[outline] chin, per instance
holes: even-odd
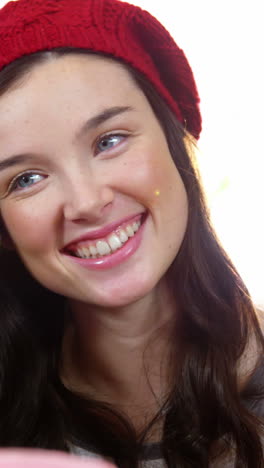
[[[90,305],[91,306],[109,308],[119,308],[129,306],[138,302],[146,299],[149,297],[150,299],[155,292],[156,282],[148,282],[144,284],[142,281],[136,281],[131,285],[127,285],[124,287],[123,283],[119,284],[114,288],[113,287],[108,290],[105,287],[103,291],[97,291],[93,298],[89,297],[83,298],[82,302]]]
[[[132,285],[134,286],[129,288],[123,289],[125,288],[120,287],[114,291],[112,290],[108,297],[105,296],[101,298],[97,305],[100,306],[112,308],[127,307],[139,302],[147,300],[151,300],[153,295],[155,294],[157,283],[151,284],[145,284],[145,288],[141,282],[137,285]]]

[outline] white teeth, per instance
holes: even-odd
[[[76,250],[75,255],[81,258],[97,258],[100,256],[108,255],[114,252],[120,248],[123,244],[127,242],[129,238],[134,236],[134,235],[138,230],[141,225],[141,221],[137,221],[130,225],[128,225],[123,229],[119,230],[108,237],[107,240],[108,241],[102,240],[97,241],[96,246],[92,245],[88,247],[81,247]]]
[[[128,239],[128,237],[125,231],[124,230],[120,230],[118,233],[119,238],[122,243],[125,243]]]
[[[76,254],[78,257],[82,257],[82,254],[83,252],[81,248],[79,250],[78,248]]]
[[[96,243],[96,247],[97,249],[99,254],[103,256],[111,253],[111,250],[107,242],[103,241],[99,241]]]
[[[89,258],[90,257],[90,253],[89,248],[83,248],[82,251],[82,255],[86,256],[85,257],[85,258]]]
[[[89,248],[90,252],[92,256],[96,256],[98,253],[97,249],[96,247],[91,245]]]
[[[115,233],[108,238],[108,242],[113,252],[120,248],[122,245],[122,243],[118,236]]]
[[[132,237],[134,234],[134,232],[131,226],[129,225],[125,228],[126,234],[127,232],[128,237]]]
[[[136,233],[139,228],[139,226],[137,222],[134,222],[132,226],[132,228],[135,234],[135,231]]]
[[[88,248],[79,248],[76,253],[77,256],[81,258],[89,258],[90,256],[90,252]]]

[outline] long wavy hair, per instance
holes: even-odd
[[[263,350],[264,343],[258,317],[247,290],[235,268],[221,246],[212,227],[192,150],[194,142],[146,78],[125,63],[124,65],[147,98],[165,133],[172,157],[184,183],[189,202],[189,217],[186,233],[179,252],[167,274],[168,284],[177,301],[184,352],[176,369],[176,359],[171,361],[171,375],[175,376],[169,396],[161,409],[140,435],[136,433],[131,423],[111,406],[70,391],[62,383],[59,373],[62,343],[65,327],[65,298],[48,291],[31,277],[14,251],[1,248],[0,260],[0,446],[39,447],[69,451],[71,444],[92,449],[112,459],[123,468],[134,468],[138,466],[146,436],[156,421],[163,421],[162,454],[170,468],[208,467],[210,462],[227,460],[225,456],[233,458],[233,465],[238,468],[263,468],[262,436],[264,427],[260,406],[264,396]],[[93,53],[80,49],[55,49],[20,58],[0,71],[0,96],[19,83],[36,66],[50,59],[73,53]],[[245,354],[252,342],[258,359],[247,380],[242,384],[240,372]],[[1,227],[3,239],[7,235],[3,221]],[[174,333],[175,350],[179,337]]]

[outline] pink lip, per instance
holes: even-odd
[[[65,255],[74,262],[88,269],[95,270],[104,270],[112,268],[115,266],[120,264],[126,260],[133,255],[135,251],[139,248],[142,238],[145,225],[146,217],[145,217],[139,229],[120,249],[113,253],[99,258],[91,259],[93,258],[84,259],[72,256],[66,253]]]
[[[75,245],[82,242],[89,241],[106,237],[106,236],[114,231],[115,231],[124,224],[132,220],[137,219],[135,218],[140,219],[140,217],[145,213],[142,213],[138,215],[131,215],[120,220],[109,224],[100,229],[94,230],[85,234],[85,235],[81,236],[73,241],[72,241],[63,248],[63,251],[69,250],[75,246],[73,245]]]

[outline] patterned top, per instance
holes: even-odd
[[[161,446],[157,442],[152,444],[146,444],[143,449],[142,459],[140,464],[140,468],[167,468],[167,465],[165,461],[162,457]],[[234,468],[235,465],[234,460],[234,455],[230,455],[223,459],[210,463],[210,468]],[[77,446],[71,445],[70,448],[71,453],[83,457],[90,457],[103,458],[98,454],[96,453]],[[262,400],[258,406],[257,411],[257,415],[264,418],[264,400]],[[263,439],[263,450],[264,448],[264,437]],[[109,458],[108,461],[113,462]]]

